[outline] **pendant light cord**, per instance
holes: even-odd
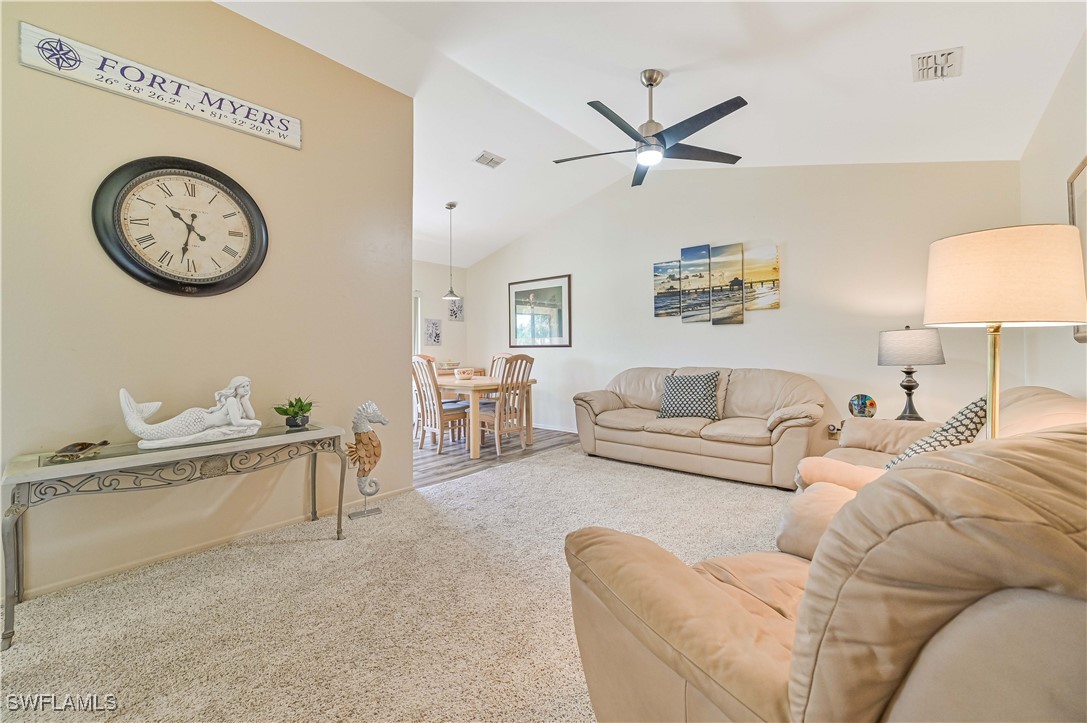
[[[449,208],[449,281],[449,288],[453,289],[452,280],[452,222],[453,208]]]

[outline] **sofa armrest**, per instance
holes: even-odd
[[[624,406],[619,396],[615,392],[604,390],[582,392],[575,394],[573,398],[575,405],[587,409],[591,420],[595,424],[596,416],[607,411],[615,411],[623,408]]]
[[[765,626],[773,622],[757,615],[679,559],[645,538],[592,526],[572,533],[566,537],[566,556],[572,575],[585,584],[613,616],[662,662],[694,686],[731,719],[788,720],[787,700],[788,651],[767,643]]]
[[[900,454],[913,442],[927,435],[940,426],[940,422],[894,420],[867,418],[847,419],[840,434],[839,447],[859,448],[896,455]]]
[[[810,488],[792,496],[782,515],[776,537],[776,546],[783,552],[811,560],[821,538],[838,510],[855,497],[856,491],[828,483],[817,483]]]
[[[789,426],[811,426],[817,423],[823,416],[824,411],[822,405],[811,403],[805,403],[786,407],[776,410],[767,421],[767,427],[770,432],[782,425]]]
[[[798,462],[795,481],[798,489],[804,489],[818,483],[829,483],[850,490],[856,491],[881,476],[887,471],[883,468],[864,466],[826,457],[806,457]]]

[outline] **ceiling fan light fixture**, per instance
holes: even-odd
[[[638,164],[646,167],[657,165],[662,161],[664,156],[662,146],[655,144],[649,144],[639,148],[636,155],[636,160]]]
[[[638,152],[636,157],[638,165],[649,166],[653,166],[659,164],[663,159],[663,153],[657,148],[650,147]]]

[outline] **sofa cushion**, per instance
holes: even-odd
[[[889,469],[911,457],[921,454],[970,443],[985,426],[986,414],[986,398],[982,397],[963,408],[930,434],[914,442],[901,454],[886,464],[884,468]]]
[[[1002,391],[1000,398],[1001,414],[999,436],[1008,437],[1064,425],[1087,422],[1087,401],[1050,388],[1033,386],[1025,386]]]
[[[808,561],[802,558],[770,552],[756,552],[733,556],[712,558],[695,564],[692,569],[705,575],[715,583],[747,594],[786,620],[795,621],[809,571]]]
[[[623,457],[624,461],[633,461],[649,464],[658,464],[648,458],[655,457],[655,451],[677,452],[694,456],[699,453],[700,445],[705,442],[699,438],[673,434],[652,433],[642,430],[625,430],[602,427],[597,427],[597,440],[602,443],[610,443],[626,446],[628,454],[636,451],[637,459],[629,459],[630,454]],[[668,466],[663,460],[660,466]]]
[[[830,449],[823,457],[862,466],[882,468],[895,456],[887,453],[865,449],[845,447]]]
[[[820,386],[813,380],[803,375],[775,369],[732,369],[728,384],[728,392],[724,399],[723,417],[759,417],[767,420],[777,409],[807,403],[823,404],[826,396]]]
[[[655,418],[644,423],[644,430],[648,432],[677,435],[687,437],[699,437],[701,431],[710,421],[703,417],[675,416],[677,417]]]
[[[874,451],[896,456],[902,453],[910,444],[931,433],[941,425],[937,422],[896,420],[858,417],[845,420],[839,439],[839,447],[844,448],[854,448]]]
[[[741,444],[730,442],[716,441],[703,438],[700,441],[699,452],[702,456],[726,460],[755,463],[765,465],[771,465],[773,461],[773,448],[769,445],[765,446],[759,445]]]
[[[606,391],[611,391],[617,394],[623,402],[624,406],[659,411],[661,398],[663,394],[665,377],[672,375],[675,369],[668,368],[638,367],[625,370],[612,379],[605,387]]]
[[[754,445],[769,445],[771,441],[771,434],[767,427],[766,418],[731,417],[706,425],[701,431],[701,438],[708,440]]]
[[[706,374],[685,376],[673,375],[664,378],[664,389],[660,404],[659,418],[684,417],[700,417],[716,421],[719,417],[717,405],[717,384],[720,372],[714,371]]]
[[[640,431],[644,429],[646,423],[656,420],[656,412],[652,410],[636,408],[625,408],[606,412],[597,415],[596,421],[597,425],[614,429]]]

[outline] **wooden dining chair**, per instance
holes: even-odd
[[[421,435],[425,434],[422,429],[422,408],[420,402],[419,389],[415,382],[415,376],[413,371],[413,409],[414,413],[413,430],[413,439]],[[414,355],[421,359],[424,359],[432,363],[436,361],[435,357],[422,354]]]
[[[488,376],[496,378],[501,378],[506,361],[512,355],[507,353],[499,353],[492,356],[488,372]],[[498,396],[498,392],[492,392],[480,396],[484,400],[495,400]]]
[[[494,432],[497,455],[501,456],[501,441],[503,436],[515,433],[519,434],[522,451],[526,448],[527,416],[529,398],[529,384],[534,358],[525,354],[507,355],[503,362],[498,392],[495,399],[481,401],[480,411],[481,423],[489,431]]]
[[[492,356],[488,375],[494,377],[501,377],[506,361],[512,355],[508,353],[499,353]]]
[[[427,432],[431,433],[432,442],[437,441],[437,453],[441,453],[443,448],[445,432],[449,431],[451,443],[464,434],[467,427],[467,402],[442,402],[433,360],[427,356],[412,356],[412,372],[413,382],[418,394],[420,418],[419,424],[420,434],[419,449],[423,447]]]

